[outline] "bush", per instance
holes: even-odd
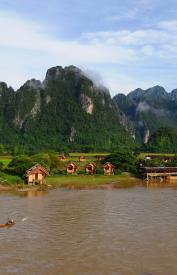
[[[33,167],[34,163],[29,157],[25,155],[21,155],[21,156],[14,157],[8,165],[6,169],[4,170],[8,173],[12,175],[17,175],[21,177],[23,176],[27,169],[29,169],[32,165]]]
[[[136,168],[135,163],[135,155],[129,150],[127,148],[119,147],[117,150],[105,158],[104,163],[107,162],[108,162],[112,163],[115,167],[121,171],[131,172],[135,172]]]

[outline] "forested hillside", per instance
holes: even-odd
[[[76,150],[81,151],[110,151],[118,145],[132,146],[134,142],[131,136],[121,124],[126,124],[126,118],[117,108],[113,102],[107,89],[103,87],[99,87],[79,69],[73,66],[63,68],[58,66],[49,69],[43,82],[33,79],[26,82],[19,90],[15,91],[2,82],[0,84],[0,143],[7,147],[11,148],[15,151],[27,151],[54,150],[63,151],[68,150],[72,151]]]

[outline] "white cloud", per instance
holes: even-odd
[[[141,54],[141,58],[146,58],[150,56],[154,56],[154,58],[162,58],[166,59],[171,58],[176,58],[177,48],[177,21],[162,21],[157,24],[154,28],[145,29],[138,29],[134,31],[127,30],[98,32],[86,33],[82,37],[87,41],[94,43],[95,41],[100,44],[108,45],[113,46],[118,45],[122,48],[132,50],[134,54],[134,58],[138,59]]]
[[[0,65],[0,80],[8,81],[10,85],[17,87],[18,82],[20,86],[24,80],[24,74],[28,77],[32,74],[29,71],[33,72],[38,71],[35,77],[42,77],[41,68],[46,69],[51,66],[58,65],[69,65],[71,64],[87,66],[91,66],[95,64],[119,64],[127,62],[134,59],[134,50],[115,45],[104,44],[94,41],[84,41],[81,39],[69,41],[61,39],[56,39],[47,35],[44,25],[42,28],[39,24],[37,24],[19,17],[15,14],[0,12],[0,56],[1,60]],[[10,72],[12,67],[19,78],[19,82]]]
[[[0,46],[17,48],[27,50],[32,50],[49,53],[57,58],[61,61],[68,61],[70,60],[76,62],[84,61],[89,63],[106,62],[116,63],[123,60],[126,60],[133,57],[133,51],[130,49],[125,49],[119,46],[113,45],[111,47],[105,44],[95,42],[89,43],[84,43],[78,40],[72,41],[66,41],[59,39],[58,40],[48,36],[44,33],[44,29],[41,29],[39,25],[10,16],[9,18],[8,14],[4,14],[0,13]]]
[[[103,76],[109,87],[113,91],[118,91],[122,90],[127,91],[137,87],[148,87],[148,81],[134,79],[126,74],[122,74],[112,70],[106,73],[101,66],[111,65],[127,66],[127,68],[134,63],[135,68],[139,64],[150,64],[152,60],[171,60],[175,63],[177,51],[177,21],[164,21],[157,24],[156,28],[146,29],[138,29],[134,31],[126,30],[85,33],[75,40],[56,39],[48,35],[48,27],[29,21],[17,15],[0,11],[0,18],[0,80],[5,81],[16,88],[29,78],[34,77],[42,79],[47,68],[57,65],[68,65],[72,64],[94,69],[99,66],[100,72]]]
[[[177,29],[177,20],[170,20],[168,21],[163,21],[159,22],[158,27],[168,31],[175,31],[176,33]]]
[[[170,42],[168,39],[171,38],[174,43],[176,43],[176,40],[174,39],[172,34],[162,29],[158,30],[159,29],[143,29],[141,30],[131,31],[125,30],[116,32],[108,31],[104,32],[86,33],[84,34],[84,38],[94,42],[95,40],[98,43],[110,44],[114,45],[118,44],[120,46],[124,46],[124,47],[128,46],[132,47],[137,46],[152,45],[158,45],[160,46]]]
[[[145,102],[140,102],[138,105],[137,110],[140,112],[146,112],[150,110],[152,108]]]

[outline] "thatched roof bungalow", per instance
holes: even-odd
[[[37,164],[32,167],[26,171],[26,180],[28,184],[33,184],[37,183],[42,184],[45,182],[45,178],[48,174],[49,175],[48,171],[41,165],[37,163]]]
[[[73,175],[78,173],[77,172],[78,168],[76,164],[72,162],[70,162],[67,166],[67,174]]]
[[[86,157],[82,155],[80,156],[79,157],[79,161],[82,162],[86,161]]]
[[[103,165],[104,175],[113,175],[114,173],[114,165],[113,165],[109,162],[107,162]]]
[[[61,156],[59,156],[60,161],[66,161],[67,160],[66,155],[65,157],[63,153]]]
[[[95,163],[91,162],[92,163],[88,163],[85,168],[86,174],[93,175],[95,173],[96,167]]]

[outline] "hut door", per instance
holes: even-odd
[[[35,180],[38,180],[38,173],[35,173]]]

